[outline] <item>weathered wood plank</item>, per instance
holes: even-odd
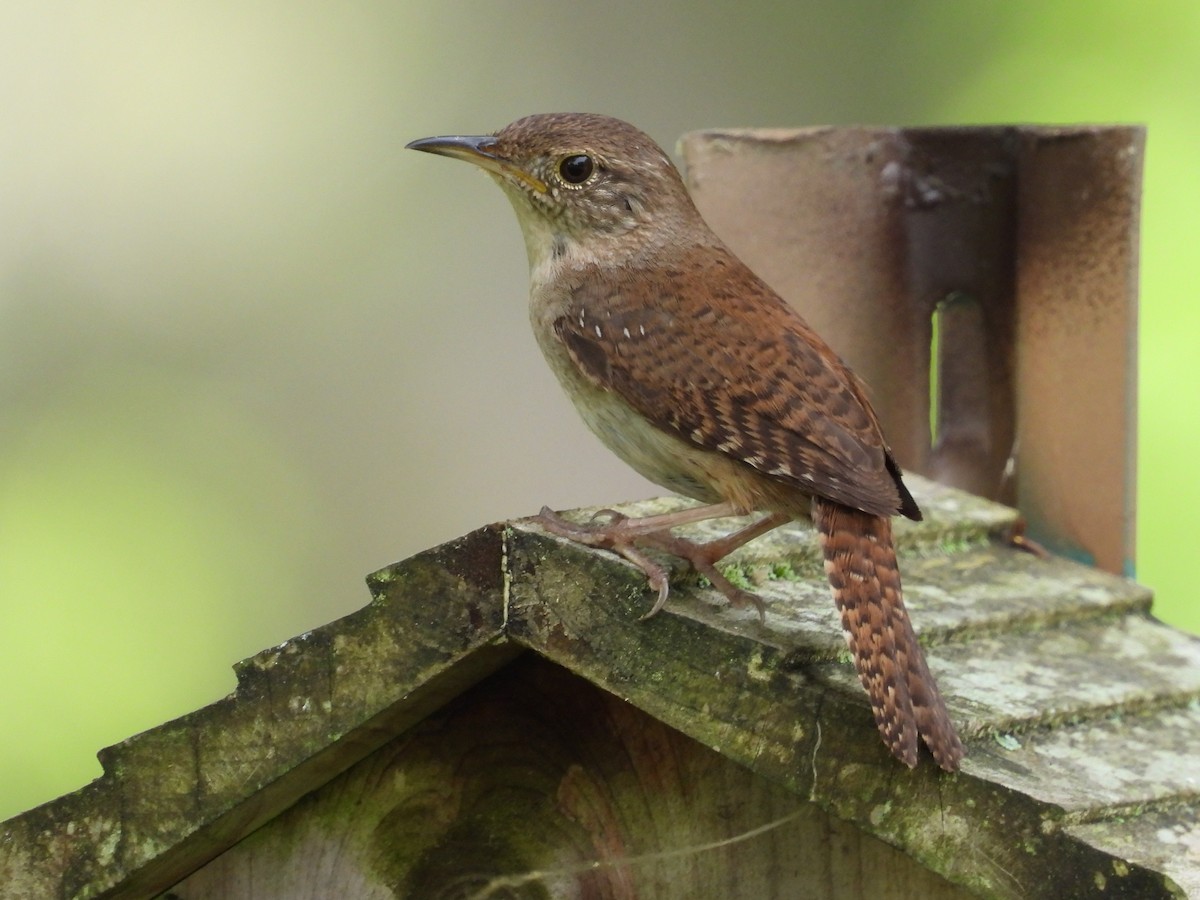
[[[1094,822],[1067,826],[1065,832],[1113,856],[1110,864],[1090,872],[1097,896],[1108,896],[1114,884],[1120,885],[1129,875],[1130,868],[1126,861],[1132,861],[1151,869],[1166,873],[1178,887],[1178,897],[1200,897],[1200,821],[1194,802],[1167,809],[1146,811],[1141,814]]]
[[[1088,720],[1051,729],[1040,729],[1004,739],[1001,753],[978,754],[973,773],[1063,809],[1066,820],[1087,821],[1099,815],[1139,814],[1159,804],[1200,801],[1200,703],[1184,706],[1153,709],[1140,714],[1131,710],[1099,720]]]
[[[914,619],[970,751],[962,772],[952,777],[927,764],[911,772],[895,764],[881,744],[849,662],[808,530],[788,528],[736,564],[768,597],[767,619],[732,609],[715,593],[681,580],[662,615],[642,621],[651,601],[642,574],[608,554],[566,544],[525,523],[487,529],[383,571],[372,579],[376,600],[360,612],[241,664],[235,696],[105,752],[106,774],[91,787],[4,824],[0,853],[0,896],[145,896],[188,875],[208,860],[222,889],[267,897],[268,854],[310,874],[303,884],[282,873],[277,883],[369,896],[379,883],[391,890],[420,871],[438,882],[464,845],[481,858],[480,837],[544,813],[530,846],[506,839],[507,873],[600,862],[613,897],[635,885],[641,896],[695,896],[669,887],[734,878],[761,889],[740,865],[752,863],[803,897],[781,854],[712,849],[728,868],[709,870],[710,857],[646,873],[608,864],[636,852],[701,846],[761,824],[786,807],[808,823],[789,839],[877,858],[868,834],[968,891],[995,898],[1087,896],[1104,875],[1106,897],[1172,897],[1200,866],[1164,858],[1165,839],[1135,848],[1134,820],[1194,808],[1195,703],[1200,696],[1200,644],[1147,617],[1148,592],[1101,572],[1012,550],[1003,540],[1012,512],[916,482],[929,519],[901,532],[901,562]],[[399,846],[437,848],[438,870],[426,855],[391,854],[393,870],[380,869],[351,810],[372,807],[369,788],[379,792],[379,811]],[[494,674],[525,646],[574,674],[548,691]],[[508,686],[453,722],[439,719],[451,698],[488,676]],[[318,841],[301,796],[314,789],[333,804]],[[513,819],[504,784],[554,798]],[[540,717],[567,729],[531,755],[521,748]],[[744,774],[707,780],[683,761],[704,756]],[[582,799],[575,825],[550,825],[567,795]],[[619,818],[596,817],[598,790],[621,795]],[[555,746],[574,746],[588,777],[581,783]],[[579,698],[586,681],[606,691],[578,709],[553,694]],[[1186,847],[1191,834],[1178,819],[1159,830]],[[278,819],[271,848],[245,836]],[[830,883],[869,885],[867,865],[858,883],[841,869]],[[604,768],[605,760],[642,758],[632,769]],[[659,728],[687,737],[638,738]],[[505,704],[515,690],[528,709]],[[739,808],[732,785],[753,801]],[[684,798],[660,799],[672,784]],[[672,814],[649,810],[650,796]]]
[[[93,784],[5,823],[0,831],[0,897],[145,897],[175,882],[293,804],[297,800],[513,657],[518,650],[502,642],[504,602],[501,529],[488,527],[418,556],[375,577],[375,585],[388,584],[373,603],[345,618],[263,652],[237,666],[238,688],[232,696],[100,752],[104,774]]]
[[[532,528],[514,527],[509,556],[511,575],[510,635],[723,754],[904,849],[923,864],[988,897],[1076,897],[1078,873],[1111,865],[1106,853],[1063,832],[1062,809],[1011,789],[996,773],[1011,764],[993,733],[1091,717],[1165,695],[1181,703],[1200,688],[1200,664],[1193,641],[1145,617],[1147,593],[1119,579],[1064,561],[1045,561],[998,544],[969,539],[944,546],[938,563],[921,564],[921,528],[918,524],[902,563],[918,630],[922,630],[925,601],[941,609],[941,639],[929,653],[953,714],[962,722],[971,753],[960,776],[950,778],[925,765],[910,773],[894,766],[878,741],[852,669],[839,655],[840,633],[823,583],[806,577],[763,582],[769,605],[766,620],[728,608],[704,590],[678,590],[665,613],[646,623],[637,618],[649,605],[643,577],[625,564],[606,564],[602,555],[566,546]],[[1174,889],[1159,873],[1133,866],[1114,897],[1170,896]],[[974,593],[973,568],[1009,573],[1007,584]],[[1068,868],[1048,878],[1048,859],[1068,861]],[[804,535],[784,534],[785,551],[796,558],[792,542]],[[773,563],[760,549],[756,565]]]
[[[1146,705],[1182,704],[1200,695],[1200,641],[1145,616],[1131,615],[1109,620],[1090,620],[1050,628],[977,635],[963,642],[938,646],[931,655],[938,661],[937,672],[945,672],[946,688],[970,710],[977,727],[1004,730],[1015,723],[1053,725],[1088,716],[1096,718],[1118,710],[1135,712]]]
[[[385,898],[588,897],[652,899],[718,897],[728,900],[860,900],[964,900],[968,895],[896,850],[730,761],[561,668],[530,654],[517,660],[332,781],[171,890],[185,900],[251,897],[261,900],[348,897],[381,900]]]

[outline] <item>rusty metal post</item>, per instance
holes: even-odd
[[[1082,550],[1084,557],[1111,571],[1133,575],[1135,556],[1136,404],[1138,232],[1145,133],[1141,128],[1031,128],[1022,132],[1017,237],[1017,396],[1021,449],[1018,505],[1036,534],[1043,534],[1061,551]]]
[[[698,132],[684,137],[681,147],[691,188],[703,215],[741,257],[796,306],[867,382],[901,465],[973,492],[1019,505],[1037,540],[1111,570],[1128,572],[1133,560],[1136,298],[1136,255],[1143,131],[1137,128],[982,127],[905,129],[834,128]],[[931,409],[931,378],[937,383]]]

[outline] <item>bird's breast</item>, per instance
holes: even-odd
[[[747,468],[722,455],[702,448],[656,426],[617,392],[598,385],[580,370],[555,330],[554,322],[566,312],[566,302],[551,290],[535,290],[531,296],[530,317],[535,336],[548,364],[589,429],[616,455],[645,478],[676,493],[708,503],[727,500],[751,509],[760,506],[750,497]]]

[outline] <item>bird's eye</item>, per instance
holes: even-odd
[[[559,163],[559,173],[565,182],[572,184],[582,184],[591,176],[595,168],[595,163],[590,156],[583,154],[575,154],[566,157]]]

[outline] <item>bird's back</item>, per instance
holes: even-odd
[[[756,493],[770,509],[782,504],[804,509],[800,496],[819,495],[873,514],[919,516],[885,444],[877,418],[855,376],[794,310],[722,245],[699,244],[638,266],[589,266],[559,275],[552,320],[541,322],[543,349],[565,358],[595,390],[610,393],[612,402],[629,404],[638,415],[696,450],[719,455],[736,466],[716,466],[718,477],[738,479],[736,494]],[[716,484],[709,493],[732,499],[733,486]]]

